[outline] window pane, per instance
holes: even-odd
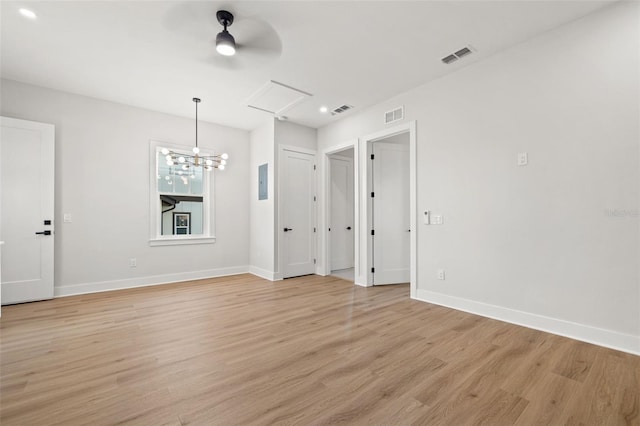
[[[162,224],[161,229],[162,235],[203,235],[203,197],[160,195],[159,199],[162,213]]]
[[[203,194],[203,171],[202,167],[199,167],[192,171],[190,181],[191,185],[191,189],[190,193],[196,195]]]
[[[183,194],[202,195],[204,187],[203,182],[203,171],[202,167],[188,167],[179,163],[169,166],[165,157],[159,150],[156,155],[157,161],[158,192],[166,194]]]
[[[157,177],[158,181],[158,192],[168,193],[173,192],[173,177],[171,167],[166,164],[166,161],[162,155],[158,151],[158,159],[157,163],[158,165],[157,169],[158,173]]]

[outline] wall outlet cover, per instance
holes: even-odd
[[[518,155],[517,162],[518,166],[524,166],[528,164],[528,153],[526,152],[520,152],[522,153],[518,153]]]

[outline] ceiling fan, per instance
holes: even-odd
[[[227,27],[233,24],[234,16],[229,12],[225,10],[218,10],[216,16],[218,21],[225,29],[216,36],[216,51],[223,56],[233,56],[236,52],[236,47],[235,38],[228,32]]]
[[[216,27],[223,26],[222,31],[217,34],[214,43],[216,51],[203,50],[205,61],[220,68],[234,69],[243,68],[253,68],[270,62],[278,58],[282,51],[282,44],[279,36],[272,26],[258,17],[255,11],[240,3],[236,7],[237,11],[218,10],[208,2],[182,2],[167,12],[164,22],[166,28],[201,42],[211,39]],[[228,29],[233,25],[232,34]]]

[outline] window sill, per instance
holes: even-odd
[[[216,242],[216,238],[210,236],[208,237],[186,237],[178,238],[174,237],[168,238],[161,238],[149,239],[149,246],[160,246],[181,245],[204,244],[212,244]]]

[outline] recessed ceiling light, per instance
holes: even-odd
[[[326,113],[328,112],[328,108],[325,106],[321,106],[319,110],[320,110],[321,113]]]
[[[19,11],[21,15],[27,18],[34,20],[37,18],[37,15],[32,11],[28,9],[22,8],[18,10]]]

